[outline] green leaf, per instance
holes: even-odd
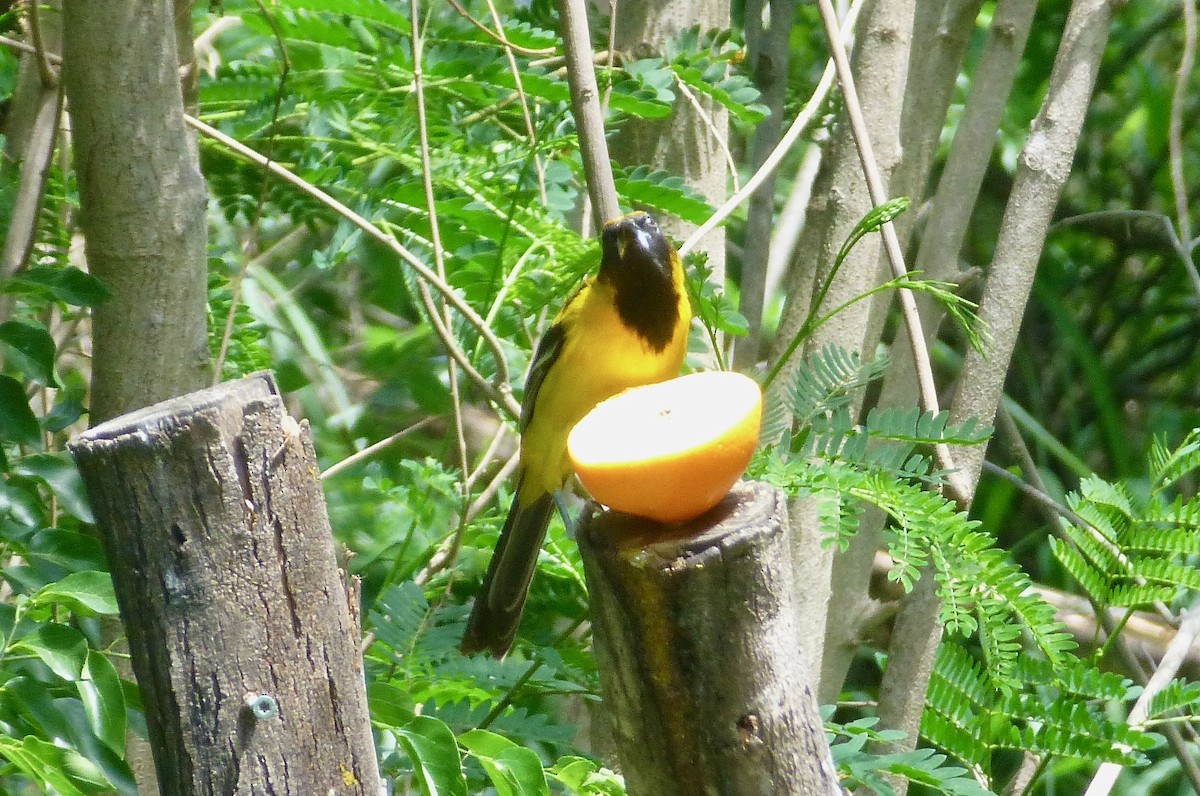
[[[27,737],[20,741],[8,736],[0,735],[0,757],[6,760],[19,771],[40,784],[52,787],[59,796],[85,796],[85,792],[79,788],[66,772],[73,762],[78,759],[78,755],[32,736]]]
[[[493,785],[500,796],[549,796],[549,789],[539,756],[532,750],[518,745],[500,735],[484,730],[471,730],[459,736],[459,743],[480,761]]]
[[[94,535],[55,528],[40,530],[25,542],[25,554],[29,559],[43,561],[70,571],[89,570],[98,570],[106,564],[100,542]]]
[[[590,759],[574,756],[565,756],[546,772],[580,796],[625,796],[626,790],[623,780],[618,774],[600,766]]]
[[[69,626],[57,623],[50,623],[42,626],[35,632],[21,639],[14,647],[27,650],[33,653],[57,675],[67,681],[74,682],[81,678],[88,655],[88,647],[86,639],[80,632]]]
[[[60,602],[74,603],[74,610],[103,615],[117,615],[119,611],[110,575],[104,572],[94,571],[85,571],[72,574],[54,583],[48,584],[34,596],[34,603],[44,605]]]
[[[614,180],[618,193],[632,204],[673,215],[697,225],[702,223],[714,212],[707,199],[693,189],[681,178],[664,171],[654,171],[644,165],[629,170],[615,169]]]
[[[54,454],[35,454],[23,457],[15,462],[13,469],[15,473],[39,479],[49,487],[62,506],[71,514],[87,524],[95,521],[79,472],[73,460],[65,452]]]
[[[21,275],[0,283],[0,292],[25,293],[33,293],[45,295],[71,305],[91,307],[97,306],[111,297],[111,292],[100,280],[74,267],[36,267],[28,270]]]
[[[873,208],[862,218],[858,225],[864,233],[879,230],[884,224],[893,220],[908,208],[911,203],[910,198],[901,196],[887,201],[883,204]]]
[[[61,703],[51,695],[60,689],[61,683],[48,677],[49,682],[43,682],[28,676],[17,676],[4,683],[4,695],[12,701],[6,703],[17,710],[22,720],[42,737],[74,738],[74,729],[68,712],[61,709]]]
[[[426,796],[466,796],[467,788],[458,747],[455,741],[453,733],[444,722],[429,716],[417,716],[394,732],[398,742],[402,745],[412,761],[415,774],[414,779],[418,790]]]
[[[13,320],[0,324],[0,343],[4,343],[9,349],[10,359],[27,379],[50,387],[55,384],[54,364],[56,352],[56,347],[53,339],[44,326],[19,320]]]
[[[414,717],[415,704],[411,694],[407,691],[380,680],[373,680],[367,689],[371,718],[376,724],[394,728],[400,727],[410,722]]]
[[[43,421],[45,429],[51,432],[58,432],[65,429],[77,421],[87,410],[83,402],[83,394],[72,389],[59,391],[51,411],[45,417]]]
[[[126,707],[121,679],[115,668],[106,656],[94,650],[89,650],[81,678],[76,683],[92,731],[105,745],[118,754],[123,754],[126,738]]]
[[[29,405],[23,386],[13,378],[5,375],[0,375],[0,442],[7,441],[30,447],[40,447],[40,427],[37,419]]]

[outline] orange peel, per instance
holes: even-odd
[[[614,509],[668,523],[693,519],[719,503],[745,470],[757,443],[762,411],[762,392],[755,380],[734,372],[708,371],[630,389],[599,404],[572,429],[567,442],[568,455],[583,486],[596,501]]]

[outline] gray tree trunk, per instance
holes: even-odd
[[[207,274],[205,213],[207,198],[194,141],[185,129],[172,4],[151,0],[66,0],[64,7],[64,81],[71,114],[88,268],[113,291],[112,298],[94,311],[91,418],[96,422],[206,385],[209,360],[206,325]]]
[[[18,191],[7,226],[3,249],[0,253],[0,278],[10,277],[26,267],[34,245],[38,216],[42,208],[46,183],[56,145],[62,102],[62,90],[56,66],[50,63],[50,58],[57,57],[61,50],[61,11],[56,5],[43,3],[26,20],[27,42],[43,48],[45,60],[41,62],[38,54],[25,52],[22,56],[4,128],[5,140],[3,169],[19,173]],[[12,296],[0,297],[0,321],[5,320],[11,311]]]
[[[639,518],[612,512],[586,518],[578,534],[590,593],[596,654],[606,705],[610,711],[620,763],[631,796],[804,796],[841,793],[813,694],[807,685],[808,666],[798,642],[785,496],[764,484],[739,484],[714,511],[694,521],[667,529]]]
[[[271,377],[260,374],[149,407],[95,427],[71,443],[106,546],[139,685],[163,796],[276,794],[280,796],[379,795],[381,789],[365,696],[356,604],[338,567],[310,436],[288,416]]]
[[[662,120],[633,120],[612,140],[611,149],[615,161],[626,166],[645,164],[681,177],[715,206],[722,204],[727,196],[728,167],[723,153],[728,135],[728,114],[725,108],[705,97],[697,97],[698,110],[676,87],[676,101],[672,115]],[[729,28],[729,0],[665,0],[661,2],[624,2],[619,4],[615,33],[615,46],[618,51],[640,58],[662,55],[664,44],[683,30],[699,25],[704,30]],[[714,281],[723,285],[725,273],[725,235],[723,227],[718,227],[701,239],[698,249],[707,253]],[[674,236],[682,238],[691,233],[693,226],[673,219],[664,219],[664,227]]]

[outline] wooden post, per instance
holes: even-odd
[[[258,374],[115,418],[88,431],[71,443],[103,536],[143,702],[163,796],[270,793],[291,796],[377,796],[382,792],[366,703],[356,606],[337,563],[310,434],[287,415],[271,375]]]
[[[606,704],[612,714],[619,760],[630,796],[810,796],[841,793],[813,694],[806,681],[807,666],[794,619],[793,588],[785,497],[763,483],[739,484],[715,510],[690,523],[664,528],[646,520],[613,512],[591,515],[581,525],[579,537],[592,604],[594,642]]]

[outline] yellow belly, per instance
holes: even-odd
[[[690,309],[685,293],[680,302],[682,319],[672,340],[661,352],[655,352],[622,322],[614,307],[610,289],[594,282],[590,290],[566,308],[559,320],[569,329],[561,351],[540,388],[530,423],[522,435],[521,452],[524,480],[520,497],[523,503],[529,503],[539,495],[559,489],[572,471],[566,453],[566,441],[571,428],[596,404],[628,388],[665,380],[678,375],[686,351]]]

